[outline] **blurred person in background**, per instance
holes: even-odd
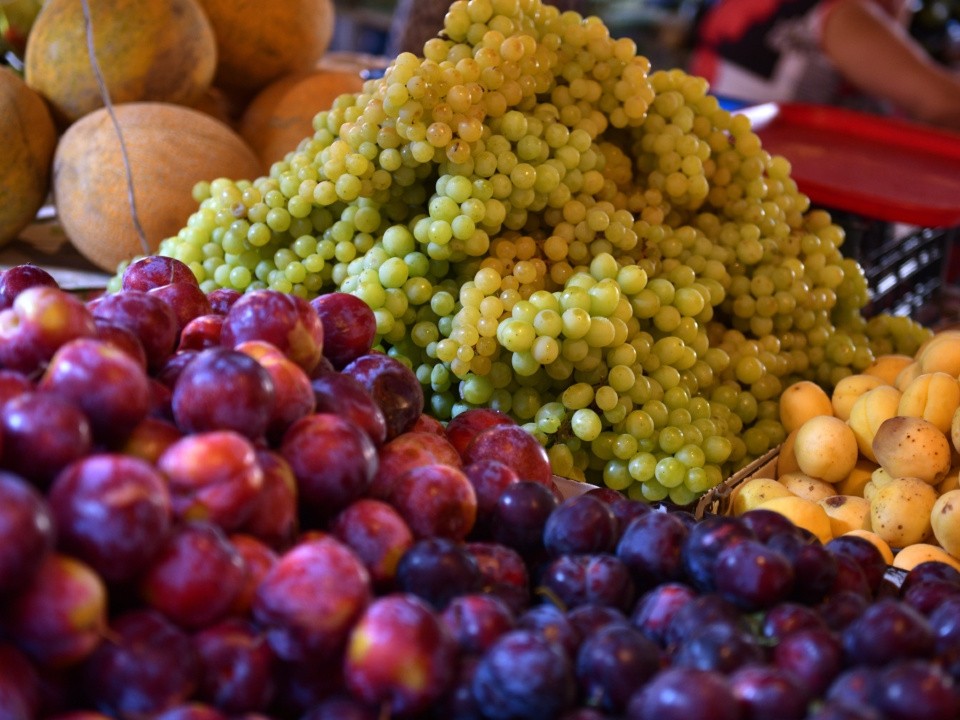
[[[837,105],[875,113],[893,114],[943,128],[960,130],[960,73],[935,60],[907,31],[913,8],[911,0],[703,0],[708,3],[696,25],[688,71],[707,79],[715,95],[748,103],[774,101]]]

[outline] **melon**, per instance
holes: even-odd
[[[192,105],[198,102],[211,84],[216,66],[216,43],[212,27],[197,0],[169,0],[145,3],[140,0],[88,0],[95,54],[110,101],[115,104],[128,102],[153,101]],[[24,63],[24,75],[27,83],[50,102],[57,124],[63,127],[105,104],[90,58],[82,3],[75,0],[47,0],[37,18],[28,39]]]
[[[331,108],[335,99],[342,94],[359,92],[364,84],[358,73],[335,70],[314,70],[284,76],[267,86],[248,104],[241,117],[238,126],[239,133],[259,155],[264,172],[268,172],[272,163],[283,159],[288,152],[296,150],[300,142],[314,135],[313,118],[318,112]]]
[[[50,170],[57,141],[57,132],[49,110],[43,99],[9,68],[0,65],[0,136],[3,140],[3,160],[0,164],[0,244],[7,243],[32,222],[48,195],[50,184]]]
[[[57,145],[53,163],[53,195],[59,220],[71,244],[94,265],[110,273],[118,270],[120,263],[141,255],[155,253],[161,240],[176,234],[198,208],[192,192],[196,182],[227,178],[234,180],[258,178],[260,163],[255,153],[231,127],[201,111],[170,103],[129,103],[113,108],[128,157],[134,192],[134,206],[146,240],[145,246],[136,228],[128,190],[128,175],[117,130],[106,108],[89,113],[69,127]]]
[[[217,45],[217,63],[214,84],[247,100],[271,82],[287,74],[312,69],[329,47],[334,32],[335,10],[333,0],[285,0],[264,2],[260,0],[199,0],[213,27]]]

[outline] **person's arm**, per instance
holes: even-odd
[[[866,93],[889,101],[905,114],[923,122],[960,129],[960,77],[934,61],[906,30],[871,0],[838,0],[825,17],[822,32],[822,43],[824,51],[847,81]]]

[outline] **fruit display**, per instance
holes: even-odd
[[[688,504],[786,437],[777,409],[783,388],[802,378],[828,387],[868,366],[880,352],[913,352],[930,333],[904,317],[863,318],[868,293],[860,266],[840,252],[844,231],[796,189],[787,159],[766,153],[747,119],[722,109],[703,80],[678,70],[653,71],[630,39],[613,39],[602,22],[531,0],[453,2],[440,35],[425,43],[422,56],[404,52],[359,91],[343,93],[313,118],[313,130],[257,179],[216,178],[197,185],[195,212],[157,250],[190,266],[205,291],[272,289],[310,299],[335,290],[358,296],[375,311],[377,347],[414,369],[424,389],[430,414],[445,423],[467,408],[490,407],[508,414],[547,447],[555,474],[618,489],[636,498]]]
[[[365,81],[318,66],[333,31],[330,0],[260,3],[192,0],[210,26],[217,50],[177,80],[198,90],[194,99],[119,98],[115,106],[62,115],[52,198],[72,240],[114,276],[106,292],[91,297],[66,292],[40,267],[19,264],[0,273],[0,720],[955,720],[960,714],[960,564],[958,560],[960,372],[952,339],[899,316],[864,317],[868,294],[862,268],[841,253],[844,231],[796,187],[788,160],[766,152],[746,117],[723,110],[703,80],[678,70],[654,70],[630,39],[613,39],[601,21],[533,0],[454,0],[441,34]],[[695,510],[695,502],[777,447],[778,473],[736,486],[730,513]],[[285,104],[303,78],[320,79],[323,109]],[[307,113],[309,122],[285,149],[256,145]],[[159,246],[127,230],[129,191]],[[152,48],[119,46],[134,73]],[[118,125],[128,141],[120,159]]]
[[[13,720],[442,720],[828,720],[833,718],[951,720],[960,712],[960,647],[955,630],[960,592],[960,570],[943,562],[918,562],[909,570],[890,568],[879,548],[863,537],[840,536],[824,542],[780,513],[756,507],[735,517],[689,510],[555,477],[545,448],[505,412],[471,407],[444,424],[429,415],[416,373],[377,349],[374,310],[349,293],[333,292],[308,300],[274,290],[202,292],[186,264],[155,255],[129,264],[118,292],[81,301],[34,265],[15,266],[0,274],[0,700],[0,717]]]
[[[827,542],[834,537],[856,534],[873,542],[894,567],[909,570],[921,562],[936,561],[960,569],[960,544],[956,540],[960,446],[960,384],[957,380],[960,336],[955,330],[942,330],[921,345],[914,355],[884,354],[861,372],[844,378],[829,394],[817,384],[803,380],[787,388],[780,399],[781,420],[789,433],[774,463],[733,486],[725,504],[734,517],[755,508],[775,509]]]

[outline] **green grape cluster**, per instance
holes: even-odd
[[[413,367],[424,388],[430,413],[444,421],[471,407],[490,406],[512,415],[544,444],[557,474],[608,485],[638,498],[690,504],[731,472],[785,439],[777,399],[789,383],[807,378],[828,386],[867,367],[880,352],[911,352],[928,332],[908,319],[864,319],[868,294],[861,267],[840,253],[844,231],[797,190],[788,161],[765,151],[746,118],[721,109],[704,80],[679,70],[653,72],[631,39],[613,39],[602,21],[531,0],[454,0],[442,32],[424,45],[423,54],[403,53],[358,93],[342,95],[313,121],[315,132],[255,181],[219,179],[195,187],[198,210],[158,251],[188,263],[206,290],[271,288],[309,298],[335,289],[360,296],[375,312],[379,348]]]

